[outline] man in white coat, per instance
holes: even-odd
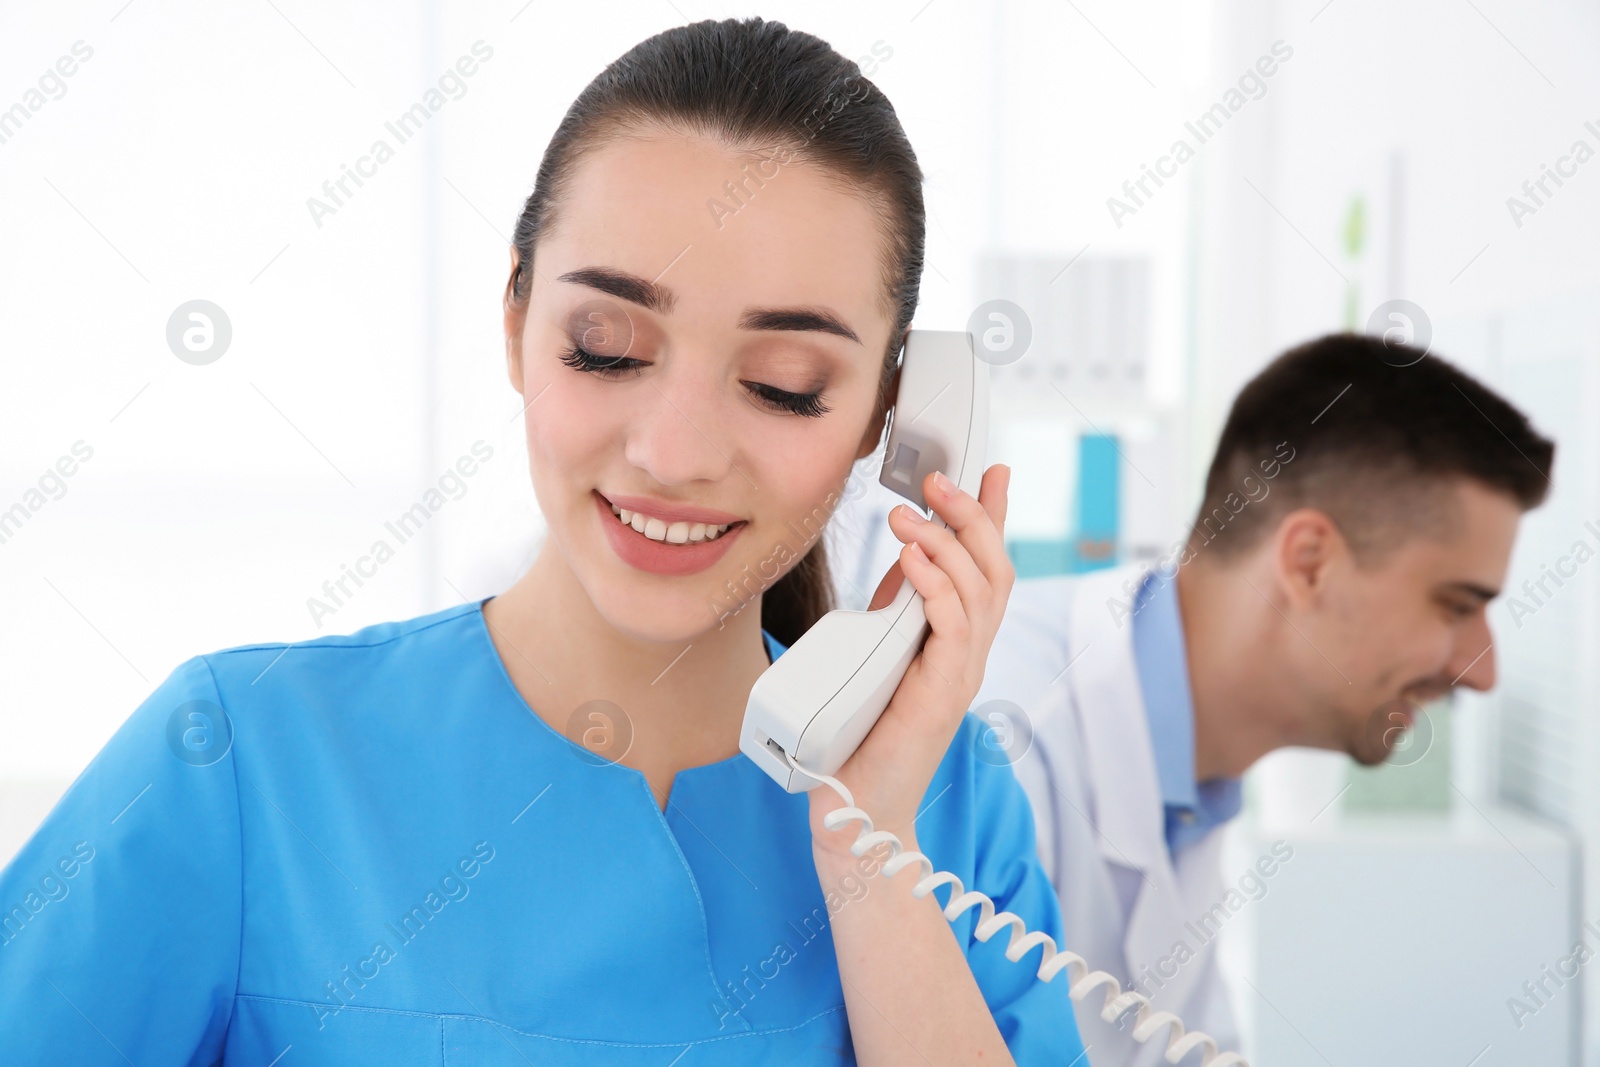
[[[1069,949],[1232,1051],[1239,1039],[1215,959],[1216,906],[1226,898],[1217,829],[1240,810],[1240,777],[1261,755],[1290,744],[1341,750],[1365,766],[1383,762],[1419,707],[1459,685],[1488,690],[1496,670],[1485,606],[1501,590],[1520,517],[1546,496],[1554,446],[1506,401],[1441,359],[1374,339],[1342,333],[1310,342],[1280,356],[1237,396],[1211,463],[1199,516],[1188,537],[1152,567],[1120,568],[1074,577],[1018,581],[993,647],[975,711],[993,723],[988,740],[1007,753],[1033,804],[1040,855],[1060,897]],[[1131,1037],[1131,1012],[1114,1027],[1099,1018],[1106,994],[1097,991],[1076,1003],[1080,1029],[1095,1067],[1162,1064],[1167,1030],[1140,1044]],[[1257,859],[1256,873],[1269,878],[1280,855]]]

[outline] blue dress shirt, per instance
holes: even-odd
[[[1132,641],[1141,692],[1146,709],[1165,814],[1165,837],[1171,854],[1194,842],[1240,812],[1241,788],[1239,779],[1216,779],[1197,783],[1194,766],[1194,716],[1185,645],[1175,578],[1165,578],[1152,568],[1143,579],[1136,594],[1132,624]]]
[[[9,1065],[334,1065],[540,1067],[855,1063],[829,919],[867,893],[910,891],[866,872],[823,887],[814,866],[806,795],[785,793],[742,754],[677,773],[664,811],[640,770],[598,758],[535,715],[512,682],[490,637],[479,602],[312,641],[241,646],[187,659],[131,714],[0,875],[0,1059]],[[931,782],[917,830],[920,844],[934,862],[1060,941],[1058,900],[1037,859],[1029,804],[1010,767],[974,758],[984,725],[969,713]],[[1037,981],[1038,952],[1009,962],[1004,933],[979,943],[970,910],[952,928],[994,1019],[1019,1064],[1067,1064],[1083,1053],[1064,979]],[[770,657],[785,648],[765,634]]]

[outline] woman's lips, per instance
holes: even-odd
[[[712,525],[730,525],[743,521],[736,515],[716,510],[656,500],[648,497],[599,494],[618,508],[659,518],[668,523],[679,521]]]
[[[679,576],[697,573],[711,567],[725,554],[748,523],[741,520],[714,539],[693,543],[676,544],[654,540],[624,524],[612,510],[612,502],[597,492],[592,493],[606,538],[615,553],[626,563],[638,569],[665,576]],[[619,499],[617,507],[624,506]]]

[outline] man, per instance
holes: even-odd
[[[1187,539],[1154,565],[1016,583],[975,708],[998,725],[1034,809],[1041,857],[1059,892],[1070,949],[1232,1051],[1238,1035],[1210,946],[1184,927],[1225,897],[1217,829],[1240,810],[1240,777],[1257,759],[1282,746],[1341,750],[1363,765],[1381,764],[1419,708],[1459,685],[1486,691],[1495,681],[1495,660],[1485,607],[1501,590],[1520,516],[1546,497],[1554,448],[1512,405],[1436,356],[1344,333],[1307,343],[1277,358],[1236,397],[1210,467],[1200,512]],[[1097,1067],[1164,1063],[1165,1030],[1143,1045],[1099,1019],[1103,990],[1077,1001],[1079,1025]]]

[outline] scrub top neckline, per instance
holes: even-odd
[[[483,613],[483,607],[492,596],[479,599],[473,606],[474,628],[482,640],[482,647],[515,703],[536,725],[536,729],[546,733],[571,750],[575,756],[591,761],[596,758],[594,753],[573,741],[550,725],[527,701],[510,676],[494,642],[486,618]],[[675,774],[673,784],[669,786],[666,805],[659,808],[663,813],[671,804],[671,799],[679,778],[687,774],[727,766],[745,758],[741,750],[726,758],[708,763],[683,768]],[[636,778],[653,800],[655,795],[644,773],[636,768],[606,759],[609,765]],[[772,655],[763,630],[763,645],[771,664]]]

